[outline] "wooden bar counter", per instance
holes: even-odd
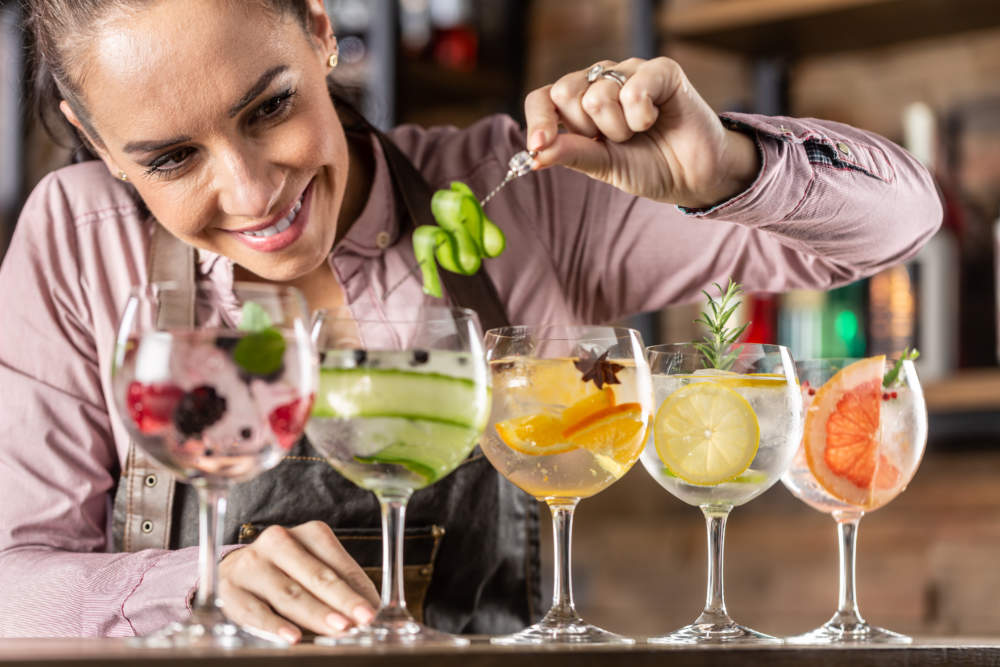
[[[209,667],[234,665],[258,667],[329,667],[407,667],[423,665],[438,667],[558,667],[623,666],[718,667],[760,665],[771,667],[798,666],[905,667],[969,665],[1000,665],[1000,638],[947,638],[943,639],[920,639],[910,645],[832,648],[791,646],[702,648],[698,647],[666,647],[640,643],[630,647],[584,647],[562,648],[530,647],[495,647],[482,640],[475,640],[471,646],[463,649],[340,649],[304,644],[287,649],[226,651],[137,649],[120,640],[54,640],[32,639],[0,640],[0,666],[49,667],[76,667],[142,665],[146,667]]]

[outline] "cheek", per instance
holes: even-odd
[[[215,209],[213,204],[214,199],[207,194],[208,190],[203,188],[146,188],[147,192],[139,188],[139,193],[152,214],[160,224],[177,237],[186,240],[193,239],[203,230],[206,220],[211,220]]]

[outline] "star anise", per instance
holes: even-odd
[[[602,389],[604,384],[621,384],[616,375],[624,366],[607,360],[609,349],[598,357],[589,355],[580,357],[574,364],[581,373],[583,382],[592,381],[598,389]]]

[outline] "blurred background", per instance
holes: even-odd
[[[467,125],[486,114],[501,112],[520,118],[524,93],[598,60],[666,55],[677,60],[714,109],[828,118],[878,132],[908,148],[933,171],[947,211],[943,229],[911,263],[831,292],[756,294],[746,300],[742,317],[753,320],[750,339],[788,344],[797,357],[897,353],[909,344],[922,350],[918,364],[930,411],[930,440],[924,461],[907,493],[861,522],[857,581],[862,612],[871,621],[899,631],[926,635],[995,634],[1000,630],[1000,483],[1000,371],[997,367],[997,240],[1000,211],[1000,3],[995,0],[390,0],[326,0],[340,40],[342,79],[360,88],[367,116],[383,128],[402,123]],[[681,504],[652,482],[639,466],[601,495],[582,503],[575,533],[575,571],[579,609],[589,621],[635,635],[664,633],[692,620],[703,603],[705,547],[701,512]],[[836,546],[833,520],[806,508],[780,486],[732,514],[727,538],[727,599],[734,618],[765,632],[793,635],[828,619],[836,603]],[[67,162],[67,151],[50,143],[33,120],[26,98],[27,67],[17,1],[0,0],[0,258],[11,234],[24,196],[44,173]],[[692,339],[698,303],[635,318],[649,343]]]

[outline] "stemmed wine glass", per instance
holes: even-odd
[[[596,494],[622,477],[635,463],[644,444],[652,408],[650,377],[639,332],[628,328],[581,326],[517,326],[489,330],[486,335],[486,348],[493,380],[492,426],[482,441],[483,452],[504,477],[548,506],[552,512],[555,556],[553,604],[541,621],[513,635],[493,638],[493,643],[508,644],[540,643],[587,644],[631,643],[635,641],[586,623],[577,613],[573,599],[571,565],[572,514],[580,500]]]
[[[787,349],[778,345],[736,344],[719,356],[727,361],[720,365],[707,358],[702,344],[682,343],[648,347],[656,406],[652,435],[641,456],[644,467],[661,486],[682,501],[701,508],[706,520],[708,544],[708,569],[706,602],[702,614],[692,623],[668,635],[648,639],[654,643],[708,643],[777,642],[778,639],[738,624],[728,614],[724,598],[723,573],[724,533],[730,510],[755,498],[776,483],[790,463],[800,439],[802,402],[791,357]]]
[[[927,440],[927,411],[913,362],[905,358],[889,365],[883,356],[860,359],[822,359],[798,361],[797,367],[806,408],[803,441],[793,463],[781,480],[794,495],[816,510],[831,515],[837,524],[839,552],[839,606],[831,619],[817,629],[786,640],[793,643],[824,644],[849,643],[908,643],[912,638],[868,624],[859,614],[855,586],[855,558],[858,524],[863,515],[885,505],[905,489],[919,465]]]
[[[312,444],[325,455],[331,465],[353,483],[374,493],[381,505],[383,552],[381,604],[372,621],[340,636],[318,638],[317,643],[342,645],[466,645],[468,640],[418,624],[407,609],[403,591],[403,541],[406,505],[413,492],[432,484],[449,474],[471,453],[483,431],[489,411],[490,389],[479,322],[473,310],[435,306],[381,306],[377,308],[343,307],[321,312],[313,326],[313,335],[321,356],[319,392],[305,431]]]
[[[217,646],[227,648],[281,644],[282,640],[232,623],[224,617],[215,589],[218,577],[217,556],[229,489],[278,464],[300,436],[310,410],[316,383],[316,356],[310,339],[308,310],[302,295],[292,288],[236,282],[233,292],[238,305],[220,311],[205,294],[190,292],[174,283],[153,283],[133,288],[120,319],[112,368],[115,405],[124,424],[137,445],[181,480],[195,487],[199,501],[199,583],[191,616],[138,640],[148,646]],[[172,326],[169,308],[181,307],[204,317],[197,325]]]

